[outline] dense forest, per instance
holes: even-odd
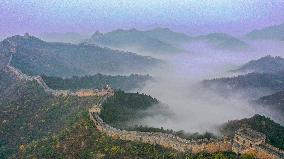
[[[110,97],[107,101],[104,102],[102,106],[103,107],[102,111],[100,115],[103,120],[107,123],[115,127],[119,128],[123,128],[127,127],[129,121],[133,122],[142,118],[148,115],[145,111],[147,109],[151,107],[156,104],[160,104],[158,100],[148,95],[136,93],[125,93],[122,91],[116,91],[114,96]]]
[[[221,129],[221,132],[226,135],[233,135],[236,130],[242,127],[248,127],[253,129],[257,131],[265,134],[267,138],[267,142],[276,147],[280,148],[284,150],[284,127],[270,119],[264,116],[258,115],[256,115],[251,118],[247,118],[240,120],[229,121],[229,122],[224,125]]]
[[[72,76],[71,78],[66,78],[64,79],[60,77],[54,77],[43,75],[42,77],[43,79],[50,88],[55,89],[65,90],[70,89],[68,90],[88,89],[100,89],[106,86],[106,85],[110,85],[112,88],[127,91],[134,89],[141,88],[148,80],[152,80],[152,77],[148,75],[144,75],[132,74],[128,76],[119,76],[121,75],[113,76],[109,75],[95,74],[97,75],[89,76],[84,76],[80,77],[76,76]]]

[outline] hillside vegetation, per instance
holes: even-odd
[[[128,76],[119,76],[121,75],[113,76],[109,75],[95,74],[97,75],[89,76],[84,76],[80,77],[76,76],[72,76],[71,78],[65,78],[49,76],[43,75],[42,77],[43,79],[50,88],[55,89],[65,90],[70,89],[68,90],[89,89],[100,89],[108,85],[115,89],[120,89],[126,91],[128,91],[134,89],[141,88],[145,85],[148,80],[152,80],[152,77],[148,75],[144,75],[132,74]]]
[[[69,125],[75,120],[80,117],[80,112],[85,112],[93,105],[98,102],[99,98],[97,97],[87,97],[81,98],[73,96],[64,96],[54,97],[46,94],[42,88],[35,82],[20,82],[16,81],[11,77],[3,72],[0,72],[0,82],[0,109],[1,107],[0,116],[1,123],[0,132],[0,158],[5,158],[11,155],[16,154],[21,144],[27,144],[33,141],[49,135],[63,129]]]

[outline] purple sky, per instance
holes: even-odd
[[[177,31],[181,31],[190,34],[202,34],[210,32],[230,32],[234,34],[240,34],[245,33],[253,29],[276,24],[284,23],[284,0],[189,0],[185,1],[179,0],[166,0],[162,1],[154,0],[137,0],[133,1],[119,0],[0,0],[0,37],[4,37],[15,34],[20,34],[27,32],[34,34],[38,34],[42,32],[78,32],[87,34],[91,34],[97,30],[108,31],[120,28],[130,28],[147,29],[155,27],[167,27]]]

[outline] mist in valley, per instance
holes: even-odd
[[[139,124],[156,127],[161,127],[176,130],[183,130],[190,133],[198,132],[203,133],[208,131],[218,134],[218,129],[221,125],[230,120],[240,119],[253,116],[255,114],[260,114],[265,115],[279,122],[283,121],[281,116],[277,111],[271,110],[267,110],[270,108],[255,107],[251,102],[252,99],[242,92],[234,92],[228,96],[224,96],[208,88],[204,87],[201,83],[203,80],[224,77],[236,76],[239,73],[229,71],[235,69],[249,61],[268,55],[279,56],[283,55],[284,46],[283,43],[259,41],[249,42],[251,47],[250,51],[238,52],[227,51],[214,49],[206,44],[201,42],[195,43],[191,43],[184,45],[186,51],[181,53],[169,55],[156,55],[153,52],[152,56],[159,58],[165,61],[166,65],[157,68],[153,68],[150,74],[154,77],[155,81],[149,81],[143,89],[133,90],[149,94],[167,105],[169,109],[174,115],[169,116],[161,115],[161,110],[157,111],[154,106],[150,111],[156,116],[149,116],[141,120]]]

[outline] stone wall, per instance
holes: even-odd
[[[265,142],[265,136],[261,136],[261,133],[256,132],[251,135],[260,135],[256,138],[252,139],[247,136],[243,135],[243,136],[237,132],[233,140],[225,137],[218,139],[214,139],[206,140],[208,139],[192,140],[187,140],[171,134],[167,134],[158,132],[149,132],[127,131],[118,129],[110,126],[103,121],[99,116],[102,108],[101,103],[108,98],[106,96],[99,104],[89,109],[89,115],[94,124],[96,129],[115,139],[118,139],[130,141],[134,141],[158,145],[181,152],[189,152],[194,154],[202,152],[206,152],[211,153],[219,152],[232,151],[238,154],[246,154],[244,153],[254,154],[257,158],[264,159],[280,159],[284,158],[284,151],[274,147],[266,143]]]
[[[155,144],[181,152],[189,152],[193,153],[206,152],[211,153],[223,151],[231,151],[232,147],[232,142],[228,139],[224,138],[218,139],[214,139],[206,140],[208,139],[192,140],[187,140],[174,135],[158,132],[147,132],[129,131],[121,130],[110,126],[103,121],[99,116],[101,105],[99,104],[89,109],[89,114],[90,118],[93,122],[97,130],[98,130],[115,139],[127,140],[128,141],[134,141],[152,144],[156,145]]]

